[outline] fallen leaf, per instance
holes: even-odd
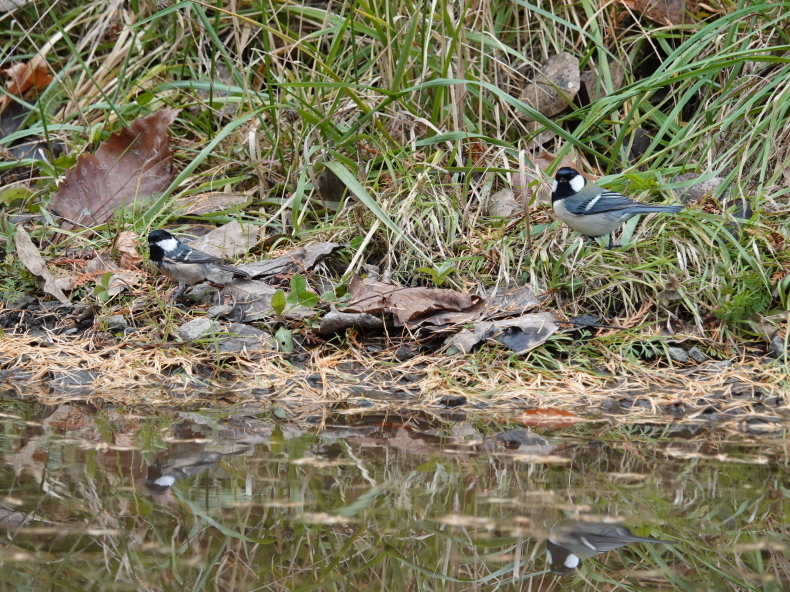
[[[0,13],[11,12],[28,4],[34,0],[0,0]]]
[[[653,21],[662,25],[680,25],[693,22],[693,18],[687,14],[686,8],[684,0],[622,0],[623,4],[633,11],[640,13],[645,17]]]
[[[142,257],[137,252],[138,237],[134,231],[123,231],[118,236],[116,243],[116,248],[120,255],[120,268],[124,270],[136,270],[138,265],[142,261]]]
[[[339,202],[342,198],[346,190],[346,186],[342,180],[328,167],[324,166],[317,179],[318,190],[322,198],[327,201],[332,201]]]
[[[638,161],[642,157],[649,147],[652,142],[652,137],[642,128],[640,127],[635,129],[633,133],[628,136],[627,143],[630,147],[629,154],[629,161],[633,163]]]
[[[491,195],[486,203],[488,216],[504,218],[510,217],[518,213],[523,212],[523,205],[516,199],[514,191],[509,188],[505,188]]]
[[[583,420],[574,414],[565,410],[554,408],[545,408],[541,409],[527,409],[516,415],[512,420],[524,426],[543,428],[549,430],[563,429],[573,425],[578,422]]]
[[[247,206],[252,201],[252,196],[244,194],[235,194],[212,192],[180,198],[175,202],[174,207],[177,215],[182,217],[199,216],[217,212],[235,212],[240,210]]]
[[[534,82],[527,84],[521,92],[519,99],[540,113],[548,117],[554,116],[564,110],[574,99],[580,88],[579,59],[567,52],[562,52],[551,57],[536,71]]]
[[[395,326],[406,326],[410,328],[425,325],[442,325],[450,323],[466,323],[481,317],[485,308],[485,301],[481,297],[448,289],[418,287],[414,288],[404,288],[354,276],[349,283],[349,292],[352,296],[352,300],[343,312],[367,313],[373,315],[392,315]]]
[[[107,284],[107,294],[111,297],[131,288],[142,280],[142,274],[138,272],[126,271],[121,271],[121,268],[113,262],[108,253],[97,253],[95,257],[85,266],[85,273],[108,272],[112,274]],[[99,276],[98,280],[102,280]]]
[[[164,109],[133,122],[131,126],[113,134],[99,146],[95,154],[84,154],[79,157],[73,169],[66,172],[65,178],[50,202],[51,209],[65,220],[61,227],[68,230],[78,226],[93,226],[105,223],[123,206],[133,207],[149,201],[152,197],[166,188],[172,180],[172,152],[169,146],[168,128],[179,112],[173,109]]]
[[[275,259],[259,261],[254,263],[239,266],[240,269],[250,274],[253,279],[264,279],[279,275],[288,275],[296,273],[304,273],[311,270],[326,257],[342,246],[336,243],[324,242],[326,243],[314,243],[296,249]]]
[[[321,334],[336,333],[351,328],[358,328],[364,331],[371,331],[382,330],[385,324],[381,318],[365,313],[351,313],[332,310],[321,318],[320,326],[317,331]]]
[[[540,303],[531,287],[524,285],[508,290],[500,286],[492,295],[490,299],[490,312],[503,313],[511,315],[515,314],[522,315],[525,311],[537,307]]]
[[[582,104],[587,104],[607,95],[608,93],[605,87],[604,78],[598,66],[593,66],[583,72],[580,78],[581,86],[586,94],[586,100]],[[608,63],[610,77],[612,84],[611,92],[616,92],[622,85],[624,78],[624,70],[619,62],[612,61]]]
[[[260,227],[250,224],[241,225],[238,221],[234,221],[213,230],[192,243],[189,246],[215,256],[227,259],[235,259],[244,254],[257,244]]]
[[[557,156],[544,150],[533,158],[534,163],[539,167],[541,171],[545,172],[557,161]],[[562,157],[561,162],[553,169],[556,170],[563,167],[571,167],[581,172],[581,167],[576,163],[576,159],[567,155]]]
[[[471,330],[464,330],[448,338],[447,344],[454,346],[463,353],[469,353],[477,345],[488,340],[494,340],[509,348],[518,354],[524,353],[540,345],[558,330],[554,316],[549,313],[538,313],[524,315],[517,318],[498,321],[484,321],[476,322]]]
[[[262,281],[254,280],[242,280],[225,285],[222,291],[220,300],[224,302],[225,296],[230,296],[239,308],[239,317],[245,322],[252,322],[274,313],[271,304],[271,298],[277,289]]]
[[[33,274],[39,287],[45,292],[53,296],[59,301],[64,304],[70,304],[69,300],[58,285],[49,271],[43,258],[27,232],[21,225],[17,225],[15,238],[17,255],[26,268]]]
[[[18,64],[0,71],[2,73],[10,79],[7,83],[6,94],[0,95],[0,112],[2,112],[11,101],[11,96],[23,97],[26,91],[30,89],[40,90],[45,88],[52,82],[53,78],[49,73],[49,69],[46,60],[40,56],[36,56],[28,62]]]

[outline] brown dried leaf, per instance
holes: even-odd
[[[486,203],[488,215],[494,217],[507,218],[519,213],[523,212],[523,206],[516,198],[514,191],[509,188],[505,188],[491,195]]]
[[[517,318],[499,321],[483,321],[474,323],[473,329],[462,331],[448,339],[447,343],[454,346],[464,353],[469,353],[477,345],[487,340],[494,340],[511,349],[518,354],[526,352],[540,345],[558,330],[554,316],[550,313],[537,313],[523,315]]]
[[[11,95],[21,97],[31,88],[38,90],[45,88],[52,82],[53,77],[49,75],[48,67],[46,62],[43,58],[36,56],[27,63],[21,63],[0,71],[10,79],[7,84],[6,94],[0,95],[0,112],[2,112],[11,101]]]
[[[680,25],[693,22],[693,18],[687,14],[685,0],[622,0],[623,4],[633,11],[640,13],[645,17],[653,21],[662,25]]]
[[[275,259],[264,260],[242,266],[238,268],[249,273],[252,278],[258,278],[267,279],[279,275],[288,275],[296,273],[302,274],[310,270],[336,250],[340,248],[341,244],[325,242],[327,243],[313,243],[296,249]]]
[[[574,98],[580,89],[580,74],[578,58],[567,52],[564,52],[553,56],[544,63],[536,74],[534,82],[527,85],[522,91],[519,99],[545,116],[550,117],[562,112]]]
[[[174,205],[179,216],[198,216],[216,212],[238,211],[248,205],[252,199],[251,195],[241,194],[234,194],[214,192],[210,192],[177,199]]]
[[[107,294],[112,297],[128,289],[132,289],[135,285],[141,281],[143,275],[139,272],[121,272],[121,268],[113,262],[108,253],[97,253],[94,259],[88,262],[85,268],[86,273],[96,274],[100,272],[110,272],[112,274],[107,284]],[[103,274],[96,276],[97,283],[101,281]]]
[[[544,150],[532,159],[541,171],[545,172],[555,163],[557,156]],[[577,170],[581,173],[580,166],[576,163],[575,159],[567,155],[561,159],[559,165],[554,169],[556,170],[562,167],[571,167]]]
[[[26,268],[35,276],[36,281],[43,291],[53,296],[62,303],[68,304],[69,300],[58,285],[53,277],[48,270],[45,262],[38,249],[32,241],[29,235],[21,225],[16,226],[16,233],[15,238],[17,255]]]
[[[28,4],[34,0],[0,0],[0,13],[11,12]]]
[[[441,325],[449,323],[464,323],[478,319],[483,314],[485,301],[481,297],[448,289],[430,288],[403,288],[369,279],[363,279],[354,275],[349,284],[349,291],[353,297],[351,303],[345,308],[344,312],[368,313],[373,315],[392,314],[396,326],[406,326],[410,328],[429,324],[434,325]]]
[[[595,66],[586,70],[581,75],[581,85],[585,88],[587,95],[587,101],[592,102],[608,94],[605,88],[603,75],[601,73],[599,67]],[[621,87],[624,80],[624,68],[617,62],[613,61],[609,63],[609,72],[612,83],[612,92],[616,92]]]
[[[525,410],[513,417],[514,421],[524,426],[541,428],[549,430],[563,429],[571,426],[580,421],[585,421],[572,413],[563,409],[553,408],[543,408],[541,409],[529,409]]]
[[[120,268],[124,270],[133,270],[137,269],[138,264],[142,261],[142,257],[137,252],[138,237],[134,231],[124,231],[119,234],[116,243],[116,248],[120,254]]]
[[[52,198],[50,208],[66,220],[62,226],[67,230],[79,225],[88,226],[99,225],[109,220],[122,206],[134,206],[149,201],[151,197],[165,189],[172,180],[172,152],[169,146],[167,128],[176,118],[178,110],[164,109],[146,117],[135,120],[131,126],[113,134],[101,144],[95,154],[84,154],[79,157],[74,168],[66,173],[65,178]]]

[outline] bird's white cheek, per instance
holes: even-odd
[[[579,557],[572,553],[569,554],[564,563],[564,566],[569,569],[574,569],[579,566],[580,561]]]
[[[178,245],[178,241],[174,238],[169,238],[158,242],[158,246],[166,253],[174,251]]]
[[[575,192],[579,192],[586,184],[585,178],[580,175],[576,175],[570,182],[571,187]]]
[[[154,481],[155,484],[160,486],[169,487],[174,484],[176,480],[173,476],[169,475],[165,475],[158,478]]]
[[[558,183],[555,179],[552,184],[552,193],[556,193],[558,187]]]

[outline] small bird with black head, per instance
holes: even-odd
[[[587,180],[577,171],[570,167],[562,167],[557,172],[552,187],[552,205],[556,216],[573,230],[589,237],[609,235],[609,249],[620,245],[613,245],[612,233],[618,229],[622,223],[636,215],[655,212],[676,213],[682,210],[683,206],[646,205],[635,201],[619,193],[607,190]]]
[[[250,275],[246,272],[236,268],[222,264],[220,258],[190,247],[181,242],[168,232],[163,230],[157,230],[149,234],[148,241],[150,259],[163,274],[178,282],[180,286],[172,298],[173,303],[183,294],[187,287],[209,280],[219,272],[229,272],[233,278],[251,279]]]

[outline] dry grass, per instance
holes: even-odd
[[[22,397],[34,397],[43,402],[95,399],[122,404],[169,404],[221,399],[232,402],[280,401],[292,408],[356,409],[363,398],[375,408],[435,408],[443,395],[466,396],[472,405],[499,413],[522,408],[564,408],[585,416],[605,413],[617,401],[627,410],[617,421],[691,417],[713,408],[724,417],[737,416],[783,417],[788,407],[784,398],[786,375],[775,367],[745,360],[732,364],[711,362],[685,369],[655,368],[624,374],[624,365],[612,361],[596,375],[564,363],[550,372],[511,358],[477,356],[447,357],[440,355],[420,355],[399,364],[391,356],[396,346],[372,356],[358,349],[317,348],[308,356],[292,356],[289,361],[276,352],[217,359],[211,349],[175,344],[137,346],[131,343],[106,344],[96,339],[77,340],[55,336],[7,335],[0,345],[4,388]]]

